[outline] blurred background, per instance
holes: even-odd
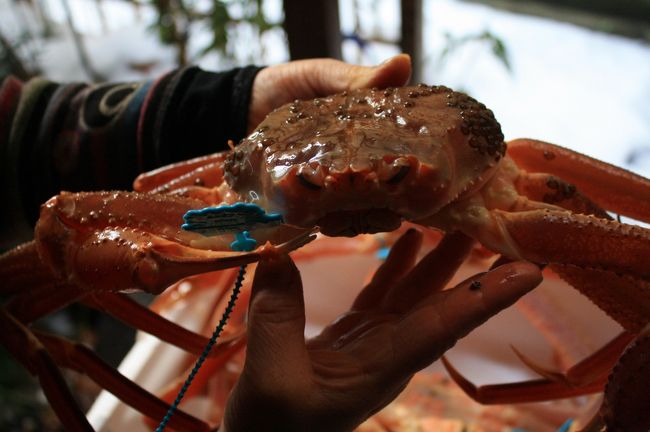
[[[150,79],[179,66],[193,63],[214,71],[249,64],[273,64],[301,58],[332,57],[355,63],[374,65],[399,52],[408,52],[414,60],[414,82],[444,85],[467,92],[493,109],[507,139],[529,137],[557,143],[650,177],[650,0],[471,0],[353,0],[323,1],[283,0],[0,0],[0,79],[10,74],[26,79],[39,75],[58,81],[125,81]],[[0,430],[55,430],[57,422],[49,418],[48,409],[34,410],[35,405],[47,407],[23,373],[6,355],[0,356]],[[113,331],[113,325],[80,309],[53,317],[47,327],[92,345],[104,333]],[[130,345],[132,337],[112,338],[114,345],[98,347],[101,356],[116,365]],[[92,386],[80,380],[79,387]]]
[[[411,53],[415,64],[414,81],[445,85],[466,91],[492,108],[502,125],[507,138],[534,137],[567,146],[649,175],[650,167],[650,0],[543,0],[527,1],[505,0],[349,0],[308,2],[297,0],[134,0],[0,0],[0,77],[10,73],[26,79],[36,74],[63,81],[139,80],[155,77],[168,70],[186,64],[198,64],[207,69],[217,70],[245,64],[272,64],[300,58],[332,57],[363,64],[375,64],[400,51]]]

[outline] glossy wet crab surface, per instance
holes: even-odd
[[[431,214],[478,184],[477,179],[489,172],[504,155],[506,148],[500,127],[492,112],[480,103],[468,96],[445,87],[420,85],[415,87],[358,90],[309,101],[295,101],[271,113],[258,129],[240,144],[224,164],[226,182],[243,197],[266,196],[268,208],[284,210],[288,222],[298,225],[323,224],[322,218],[329,217],[328,209],[335,206],[339,212],[370,212],[374,215],[364,217],[366,225],[357,229],[368,232],[394,229],[399,217],[416,218]]]

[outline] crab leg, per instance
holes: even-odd
[[[513,213],[497,210],[492,210],[493,219],[509,241],[509,245],[525,259],[540,263],[564,263],[571,264],[584,268],[596,268],[633,275],[644,280],[650,280],[650,268],[647,261],[650,256],[650,231],[637,226],[617,223],[588,215],[581,215],[559,210],[526,211]]]
[[[87,295],[87,292],[75,286],[65,283],[60,280],[56,280],[51,282],[42,284],[37,287],[25,291],[10,298],[5,305],[5,307],[9,313],[23,324],[27,325],[44,316],[57,311]],[[33,300],[38,298],[38,302]]]
[[[533,172],[543,172],[555,175],[573,184],[583,193],[591,198],[601,207],[630,217],[641,221],[650,222],[650,180],[620,168],[564,148],[540,141],[528,139],[518,139],[508,143],[508,154],[517,164],[520,168]]]
[[[593,215],[605,219],[612,219],[608,213],[584,195],[572,184],[568,183],[562,179],[549,174],[535,173],[529,173],[522,171],[515,182],[515,186],[518,193],[527,198],[534,209],[534,203],[543,203],[556,205],[576,213]]]
[[[195,355],[200,355],[208,343],[209,338],[188,330],[179,325],[172,322],[132,300],[123,294],[113,293],[97,293],[85,298],[82,302],[88,306],[107,313],[133,327],[155,336],[164,341]],[[222,349],[226,349],[243,336],[246,331],[242,329],[234,334],[221,338],[210,353],[210,356],[216,356]]]
[[[627,346],[636,338],[636,334],[628,332],[623,332],[606,344],[603,347],[569,369],[565,372],[561,372],[553,369],[542,366],[526,356],[513,347],[514,352],[526,366],[548,380],[564,383],[567,387],[579,387],[588,385],[596,381],[606,378],[611,373],[612,369]]]
[[[598,350],[570,368],[564,373],[538,364],[523,354],[513,347],[514,352],[525,365],[546,379],[557,382],[563,383],[567,386],[574,387],[586,386],[593,382],[605,379],[611,373],[612,369],[617,362],[621,354],[630,343],[636,338],[636,334],[629,332],[623,332]]]
[[[605,390],[604,399],[600,414],[595,417],[583,431],[601,430],[603,420],[609,431],[646,431],[650,426],[650,416],[645,415],[650,399],[647,389],[647,383],[650,352],[650,326],[646,326],[638,337],[625,331],[591,356],[574,366],[564,375],[557,375],[551,371],[539,370],[535,365],[533,369],[550,378],[517,383],[497,385],[476,386],[456,370],[446,358],[442,358],[443,363],[453,380],[473,399],[484,404],[532,402],[589,394]],[[530,360],[525,360],[525,364],[531,365]]]
[[[245,320],[251,293],[252,280],[251,275],[255,273],[251,271],[243,281],[239,297],[231,313],[229,321],[223,330],[221,338],[232,339],[234,335],[241,334],[226,350],[219,350],[218,355],[211,355],[194,376],[193,385],[186,389],[185,397],[190,398],[203,392],[207,385],[208,380],[214,380],[217,375],[221,376],[217,379],[223,383],[227,381],[227,376],[233,374],[232,369],[225,367],[245,346],[247,340],[245,331],[242,335],[240,330],[245,327]],[[170,403],[174,400],[185,383],[187,377],[193,369],[194,365],[189,365],[185,372],[179,374],[171,381],[161,388],[158,394],[161,399]],[[214,311],[211,318],[207,320],[204,326],[204,333],[213,332],[215,327],[220,320],[229,300],[228,296],[219,296],[211,309]],[[219,422],[221,413],[217,407],[225,407],[225,401],[226,393],[223,400],[216,402],[212,415],[212,421]],[[230,390],[233,383],[224,386]],[[151,428],[156,424],[150,423]],[[190,298],[187,304],[192,303]]]
[[[28,370],[39,379],[42,388],[54,411],[61,421],[66,430],[81,431],[93,431],[84,414],[78,406],[76,402],[48,351],[34,335],[31,331],[10,315],[0,306],[0,343]]]
[[[221,165],[228,153],[222,152],[214,154],[200,157],[177,163],[165,166],[138,176],[134,182],[134,190],[141,192],[161,191],[163,188],[172,189],[182,186],[201,184],[210,187],[214,187],[221,183],[223,172]]]
[[[28,290],[32,287],[45,283],[51,282],[52,278],[52,272],[40,259],[38,253],[36,243],[33,241],[19,245],[19,246],[0,255],[0,278],[3,282],[0,286],[0,295],[11,295]]]
[[[593,302],[626,329],[637,333],[648,323],[648,313],[650,309],[650,282],[633,276],[616,272],[598,269],[582,268],[572,265],[551,264],[550,268],[571,285],[587,296]]]
[[[478,387],[462,375],[449,361],[446,357],[442,357],[443,364],[450,376],[466,394],[476,401],[483,404],[500,404],[515,403],[536,402],[587,395],[601,391],[607,381],[606,378],[602,378],[583,387],[568,387],[563,383],[545,379],[538,379],[523,382],[482,386]]]
[[[587,215],[580,215],[562,211],[545,210],[510,213],[499,210],[492,210],[493,219],[503,235],[504,243],[495,247],[506,245],[516,257],[539,263],[550,263],[553,270],[593,301],[628,330],[637,331],[645,324],[650,313],[650,268],[649,264],[650,250],[650,232],[642,227],[623,224]]]
[[[127,404],[146,415],[156,419],[162,418],[169,409],[169,405],[133,382],[102,361],[94,352],[80,344],[72,343],[62,338],[38,332],[34,333],[60,366],[74,370],[87,375],[94,381],[110,392],[117,396]],[[209,430],[209,426],[200,420],[182,411],[178,411],[176,416],[171,419],[169,426],[177,430],[192,431]]]
[[[648,385],[650,365],[650,324],[642,330],[638,338],[628,346],[615,367],[605,389],[604,401],[601,413],[609,431],[648,431],[650,427],[650,416],[647,409],[650,404],[650,392],[648,392]]]

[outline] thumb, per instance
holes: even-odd
[[[409,55],[405,54],[399,54],[372,68],[368,68],[359,66],[351,66],[355,69],[350,75],[350,79],[347,89],[352,90],[360,88],[369,88],[376,87],[380,88],[402,86],[408,83],[412,70],[411,60]]]
[[[305,81],[308,85],[312,93],[318,96],[323,96],[343,92],[341,91],[376,87],[381,88],[406,85],[411,75],[411,58],[406,54],[401,54],[391,58],[376,66],[372,67],[349,64],[341,61],[328,59],[318,60],[309,63],[315,70],[310,73],[305,74]]]
[[[269,367],[269,362],[275,364],[279,361],[285,362],[289,361],[294,362],[303,358],[306,354],[304,335],[305,320],[304,303],[301,279],[297,268],[287,254],[273,254],[265,257],[258,265],[253,283],[251,300],[249,310],[247,362],[259,360]]]

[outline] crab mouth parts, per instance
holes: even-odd
[[[411,161],[406,157],[396,157],[377,160],[353,161],[343,168],[324,165],[315,161],[301,164],[295,172],[299,184],[310,190],[319,190],[329,187],[346,179],[351,183],[374,184],[378,186],[382,183],[389,185],[396,185],[403,181],[415,167],[411,166],[416,162]]]
[[[402,219],[399,215],[388,209],[384,208],[377,208],[375,209],[340,211],[328,214],[320,219],[317,224],[324,235],[335,237],[353,237],[359,234],[369,233],[388,232],[395,230],[401,225]]]

